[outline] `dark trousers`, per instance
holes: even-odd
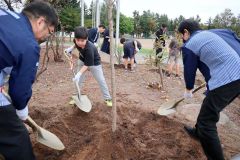
[[[220,116],[220,112],[229,104],[239,95],[240,95],[240,80],[236,80],[238,81],[235,81],[220,87],[209,92],[208,93],[203,102],[201,108],[197,121],[196,126],[197,135],[198,135],[202,146],[206,156],[207,156],[208,160],[224,160],[224,158],[223,153],[220,141],[218,135],[216,123],[219,121]]]
[[[11,105],[7,106],[0,106],[0,154],[4,156],[5,160],[35,160],[35,156],[34,156],[32,147],[29,135],[27,130],[25,126],[21,120],[20,120],[16,114],[15,108]]]

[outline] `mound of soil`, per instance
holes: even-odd
[[[82,112],[78,109],[72,106],[64,106],[67,108],[61,110],[67,114],[51,117],[42,125],[57,135],[62,140],[66,147],[66,150],[62,151],[55,151],[37,143],[33,146],[38,159],[51,160],[101,160],[126,160],[131,160],[176,159],[204,159],[199,143],[189,138],[187,134],[183,130],[183,124],[174,121],[166,117],[159,116],[154,113],[143,112],[134,106],[119,106],[118,113],[118,129],[114,134],[111,129],[111,109],[102,104],[98,103],[93,106],[93,110],[88,114]],[[46,115],[36,113],[32,115],[36,121],[41,121]],[[51,110],[45,110],[45,114],[49,114]]]

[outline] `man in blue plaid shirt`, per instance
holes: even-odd
[[[201,31],[198,22],[191,20],[184,20],[179,26],[178,31],[182,34],[184,43],[182,48],[184,68],[184,77],[186,85],[186,89],[184,95],[185,98],[192,98],[192,90],[194,86],[195,79],[197,68],[203,75],[207,83],[208,92],[202,104],[195,128],[185,126],[185,129],[189,135],[196,139],[200,140],[202,146],[208,160],[224,160],[223,153],[217,131],[216,123],[219,121],[220,112],[240,94],[240,40],[231,30],[217,30]]]

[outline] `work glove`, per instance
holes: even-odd
[[[185,91],[184,96],[185,99],[188,99],[193,97],[192,91]]]
[[[78,72],[72,80],[75,82],[79,82],[80,78],[82,74],[81,72]]]
[[[94,43],[95,47],[98,47],[98,43]]]
[[[139,51],[139,49],[137,48],[135,48],[135,52],[138,53]]]
[[[68,55],[69,56],[71,56],[71,54],[74,48],[74,46],[70,47],[64,50],[64,53]]]
[[[25,121],[27,119],[28,115],[28,107],[27,105],[24,109],[20,110],[16,109],[16,113],[21,120]]]

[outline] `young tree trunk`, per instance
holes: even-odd
[[[60,33],[57,32],[54,36],[56,37],[54,37],[55,39],[55,52],[54,50],[53,43],[52,45],[51,43],[54,54],[54,61],[57,62],[62,62],[64,61],[60,58],[62,58],[62,54],[61,55],[59,51],[60,49]],[[64,52],[60,52],[62,53]]]
[[[112,114],[113,118],[112,125],[112,131],[115,132],[117,128],[116,123],[117,118],[116,105],[116,89],[115,76],[114,59],[114,52],[113,54],[114,48],[112,47],[114,47],[113,30],[113,19],[112,15],[113,5],[113,0],[108,0],[108,18],[109,26],[110,42],[110,56],[111,72],[111,80],[112,96],[112,103],[113,101]]]
[[[61,27],[62,29],[61,30],[62,34],[61,39],[61,54],[62,52],[61,56],[64,52],[64,46],[65,40],[64,33],[64,29],[65,28]]]
[[[56,44],[55,49],[56,53],[55,51],[56,54],[54,54],[54,59],[57,63],[60,57],[59,56],[59,48],[60,44],[59,46],[60,42],[60,38],[58,37],[60,37],[60,33],[56,32],[55,39],[55,46]]]
[[[37,81],[39,77],[43,72],[45,72],[46,71],[48,67],[49,57],[48,53],[49,51],[49,42],[50,38],[49,38],[46,43],[46,50],[44,54],[42,62],[40,64],[40,69],[37,73],[36,78]]]
[[[159,84],[161,84],[161,89],[164,90],[163,77],[162,68],[161,64],[162,65],[161,63],[158,64],[159,68],[160,80]]]

